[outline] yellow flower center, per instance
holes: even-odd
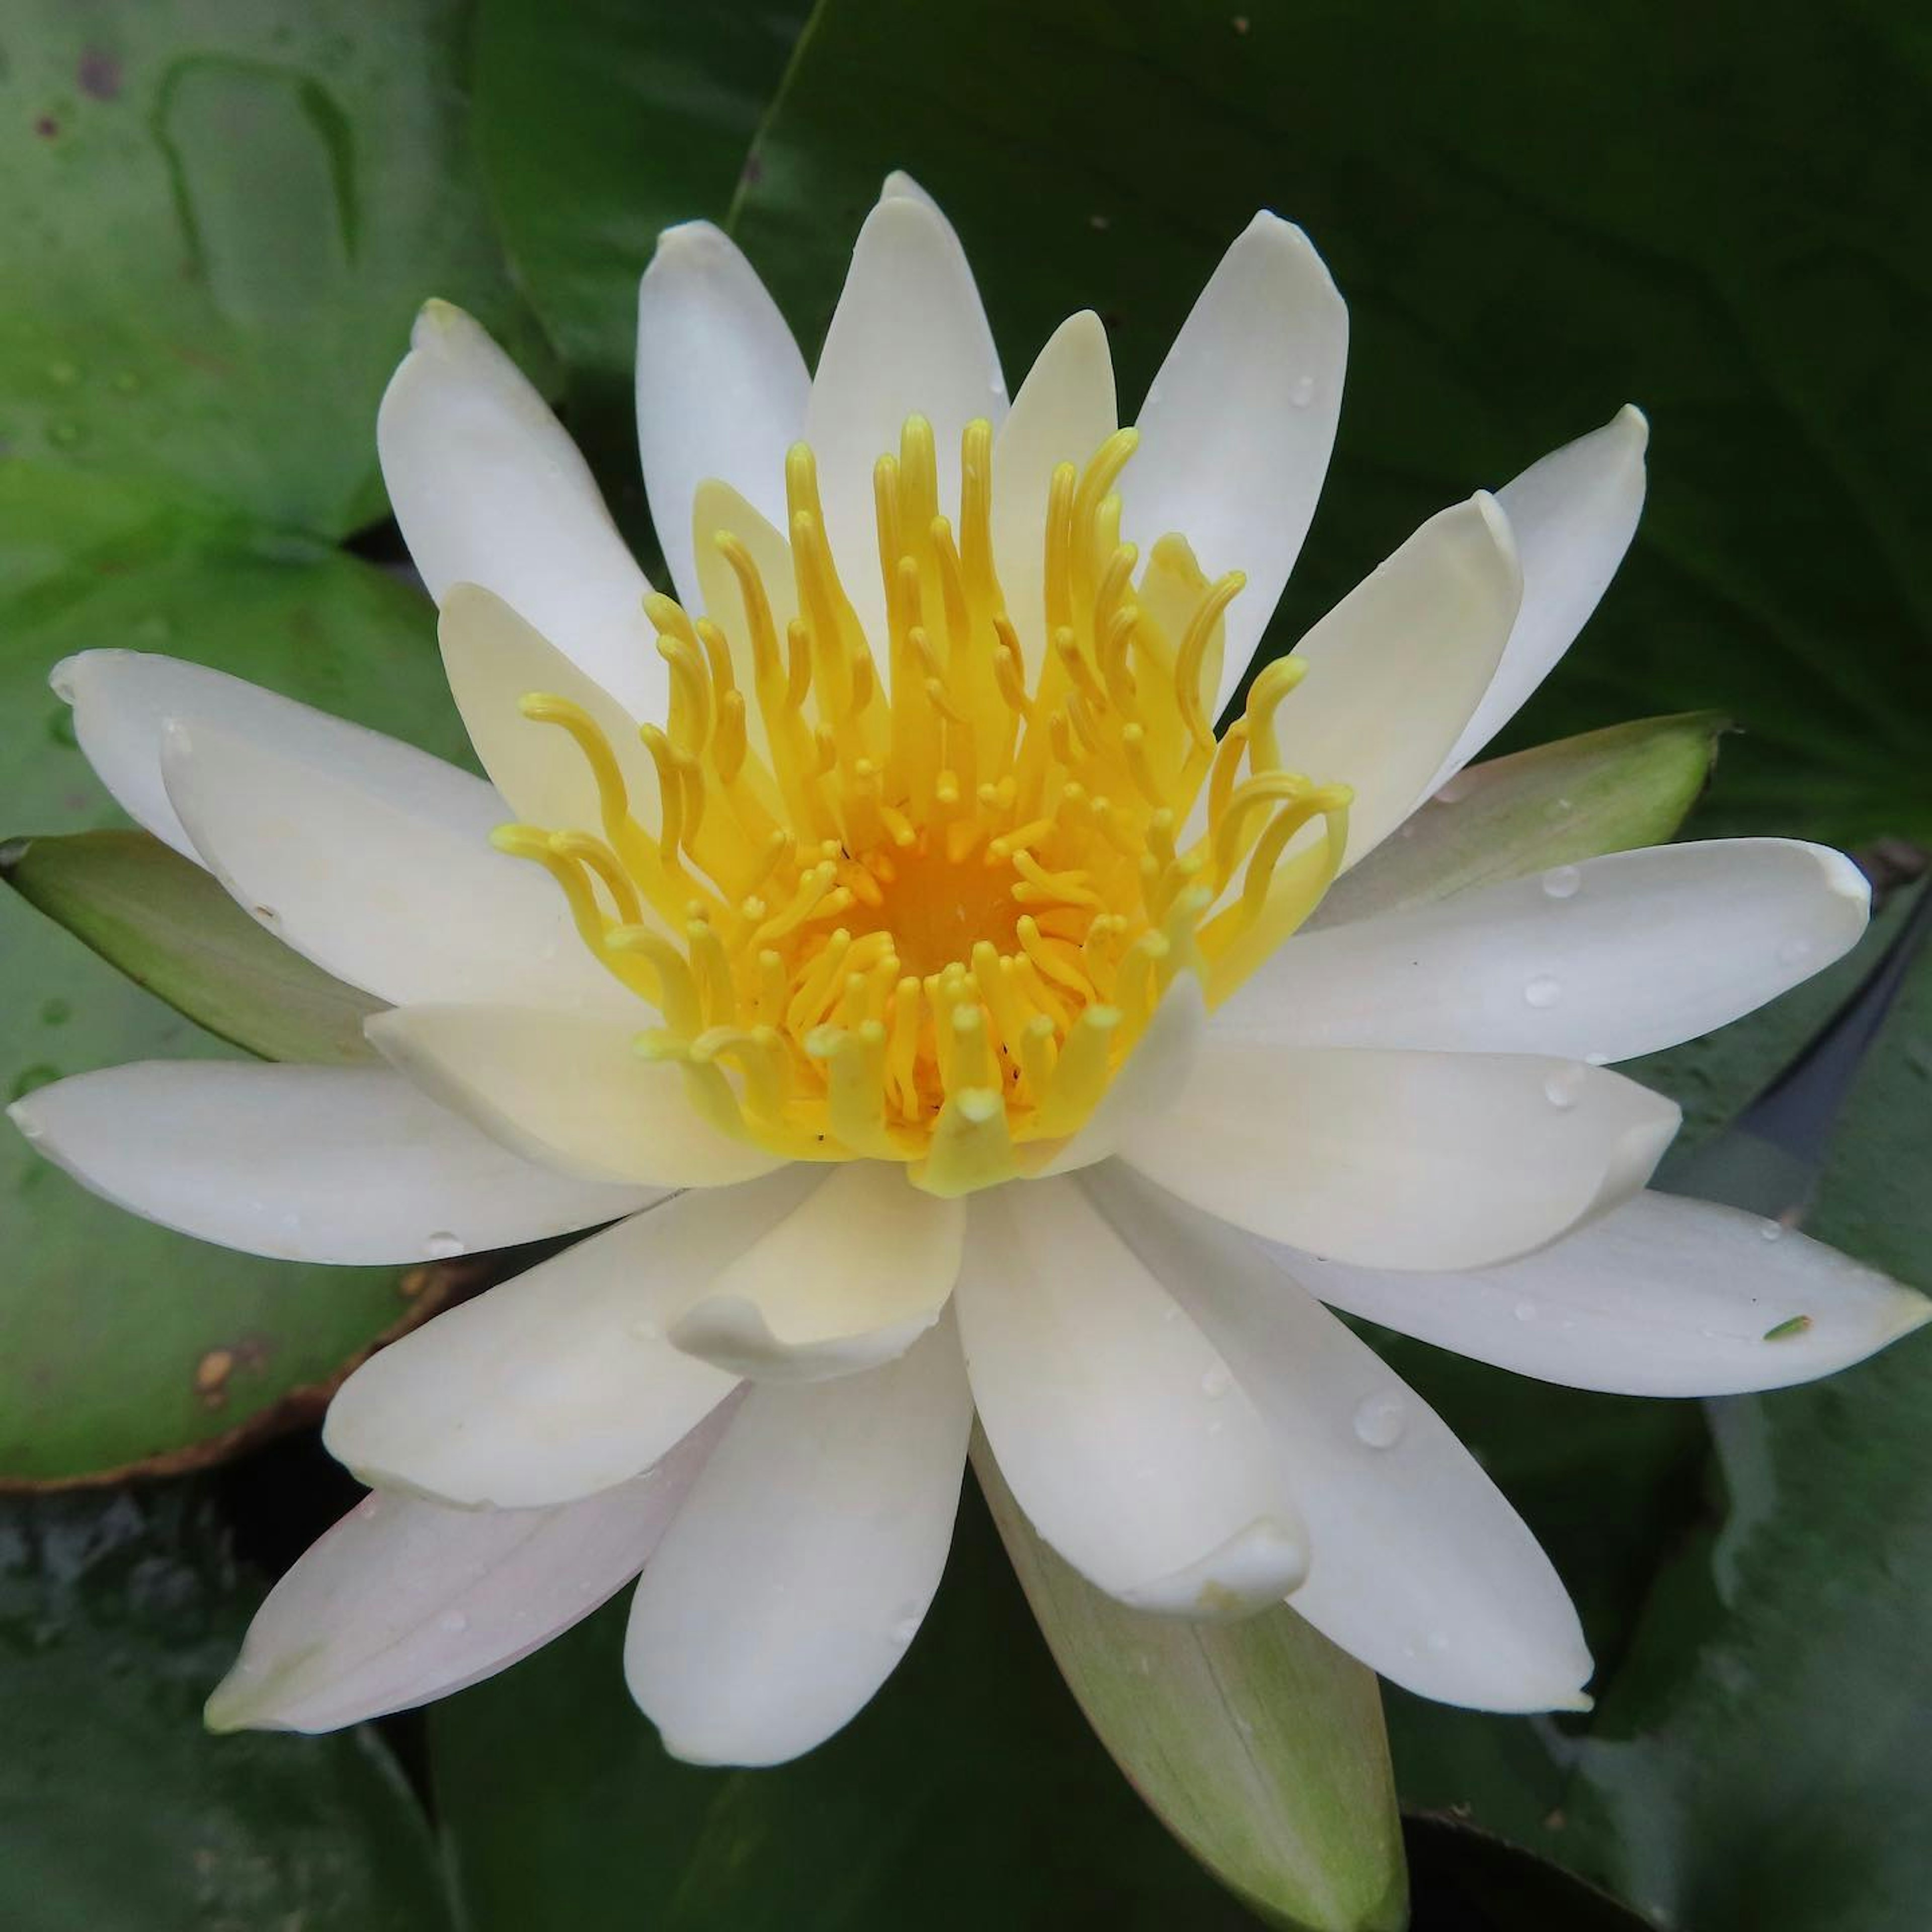
[[[1156,543],[1138,586],[1114,488],[1138,440],[1128,429],[1053,474],[1042,532],[1044,652],[1030,673],[995,572],[991,536],[992,430],[982,420],[964,430],[958,533],[938,512],[934,439],[916,416],[873,477],[887,636],[865,635],[830,554],[812,451],[794,446],[785,472],[796,616],[779,632],[770,585],[737,533],[714,534],[742,604],[734,638],[663,596],[647,600],[672,681],[667,726],[640,728],[659,791],[657,830],[640,824],[613,747],[580,707],[538,694],[523,700],[524,715],[572,734],[598,783],[602,833],[506,826],[497,844],[544,865],[564,887],[585,944],[662,1017],[638,1042],[646,1056],[680,1064],[701,1109],[722,1128],[791,1158],[897,1160],[930,1192],[956,1195],[1039,1168],[1088,1118],[1178,974],[1194,974],[1216,1001],[1312,911],[1340,862],[1350,792],[1281,769],[1273,721],[1300,669],[1278,661],[1255,678],[1243,716],[1216,742],[1210,710],[1221,674],[1222,614],[1244,579],[1207,580],[1179,536]],[[770,754],[754,749],[742,681],[750,686]]]

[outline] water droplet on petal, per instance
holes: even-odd
[[[469,1628],[470,1620],[466,1614],[459,1610],[452,1610],[444,1614],[439,1621],[439,1627],[443,1632],[452,1635],[461,1634]]]
[[[1776,1220],[1766,1220],[1761,1222],[1759,1230],[1760,1238],[1766,1242],[1774,1242],[1781,1239],[1786,1231],[1783,1224]]]
[[[1440,1654],[1444,1653],[1450,1648],[1450,1640],[1446,1634],[1440,1631],[1432,1631],[1428,1634],[1425,1640],[1426,1648],[1432,1654]]]
[[[1353,1432],[1363,1444],[1372,1448],[1385,1449],[1394,1446],[1402,1436],[1407,1424],[1407,1405],[1400,1393],[1391,1389],[1378,1391],[1365,1398],[1355,1410],[1352,1422]]]
[[[1592,1067],[1601,1067],[1610,1064],[1611,1055],[1600,1052],[1592,1052],[1585,1054],[1585,1064]]]
[[[1290,391],[1289,399],[1292,406],[1298,409],[1306,408],[1312,400],[1316,391],[1315,380],[1311,375],[1304,375],[1296,380]]]
[[[1586,1075],[1584,1067],[1573,1065],[1550,1073],[1544,1082],[1544,1091],[1550,1106],[1564,1112],[1576,1106]]]
[[[1514,1318],[1520,1322],[1526,1322],[1534,1320],[1537,1312],[1536,1306],[1533,1301],[1525,1300],[1517,1302],[1514,1310]]]
[[[1566,899],[1575,895],[1582,884],[1582,874],[1580,868],[1574,865],[1563,865],[1550,868],[1542,876],[1541,884],[1544,892],[1552,899]]]
[[[1527,982],[1524,988],[1523,997],[1527,1004],[1538,1010],[1546,1010],[1557,1003],[1561,994],[1560,983],[1552,976],[1544,974],[1534,976]]]
[[[465,1244],[456,1234],[446,1231],[439,1231],[426,1236],[423,1244],[423,1252],[430,1260],[446,1260],[458,1256],[464,1252]]]
[[[1466,771],[1454,775],[1438,788],[1434,794],[1434,802],[1441,805],[1453,805],[1466,796],[1473,787],[1475,780]]]
[[[1810,956],[1813,947],[1809,941],[1802,938],[1793,938],[1785,942],[1778,947],[1776,957],[1780,965],[1790,966],[1799,964]]]
[[[1225,1364],[1216,1364],[1204,1372],[1201,1378],[1201,1387],[1203,1394],[1211,1400],[1217,1400],[1226,1394],[1233,1384],[1232,1372]]]

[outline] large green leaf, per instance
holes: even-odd
[[[369,1732],[322,1738],[209,1738],[200,1725],[200,1702],[230,1662],[254,1594],[240,1582],[204,1497],[179,1486],[170,1491],[16,1502],[0,1508],[0,1706],[7,1711],[6,1748],[0,1759],[0,1922],[19,1932],[434,1932],[450,1924],[429,1832],[391,1760]]]
[[[531,300],[576,375],[591,377],[593,394],[626,418],[636,338],[638,283],[663,228],[687,219],[724,218],[758,123],[781,76],[807,10],[804,0],[694,7],[632,4],[631,0],[579,0],[564,13],[543,0],[479,0],[476,50],[476,116],[482,154],[501,228]]]
[[[977,1492],[968,1484],[943,1587],[902,1666],[846,1730],[797,1763],[771,1771],[703,1771],[671,1761],[625,1693],[620,1605],[502,1676],[436,1706],[430,1725],[433,1782],[466,1926],[484,1932],[1054,1932],[1088,1924],[1117,1932],[1233,1932],[1255,1922],[1193,1865],[1141,1807],[1097,1745],[1058,1682]]]
[[[89,476],[140,480],[174,499],[327,536],[345,535],[380,509],[371,433],[375,405],[422,300],[439,293],[503,319],[508,293],[470,168],[455,61],[461,31],[458,0],[400,0],[374,10],[353,0],[194,0],[160,8],[130,0],[23,0],[8,10],[0,96],[0,280],[8,295],[0,333],[0,429],[13,453]]]
[[[736,227],[809,344],[828,319],[855,225],[890,166],[914,170],[956,219],[1014,378],[1062,316],[1090,305],[1108,320],[1130,413],[1219,252],[1262,205],[1302,222],[1328,258],[1352,309],[1352,374],[1333,480],[1275,635],[1283,644],[1431,512],[1638,401],[1653,418],[1652,498],[1635,552],[1570,664],[1524,719],[1520,742],[1658,710],[1722,707],[1747,728],[1713,794],[1711,822],[1855,839],[1932,828],[1923,721],[1932,712],[1932,658],[1911,646],[1932,607],[1932,560],[1914,520],[1932,491],[1932,367],[1920,352],[1932,251],[1932,116],[1925,112],[1932,48],[1901,7],[1658,9],[1635,0],[1578,9],[1514,0],[1395,10],[1369,31],[1352,0],[1271,0],[1246,7],[1007,0],[909,10],[896,0],[824,0],[758,141]]]
[[[1039,1539],[1006,1487],[983,1436],[976,1432],[972,1457],[996,1524],[1057,1664],[1100,1738],[1142,1798],[1204,1864],[1270,1922],[1296,1932],[1399,1932],[1408,1916],[1400,1831],[1376,1678],[1286,1606],[1231,1624],[1194,1622],[1132,1611],[1095,1589]]]

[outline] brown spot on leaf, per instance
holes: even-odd
[[[34,130],[36,135],[43,139],[52,139],[58,134],[59,124],[55,116],[44,114],[37,118],[34,123]]]
[[[120,61],[104,50],[91,47],[82,52],[78,65],[76,78],[82,92],[94,99],[107,102],[117,98],[122,90],[123,76]]]
[[[226,1348],[215,1348],[204,1353],[196,1364],[194,1376],[195,1388],[205,1406],[213,1408],[221,1406],[227,1400],[227,1383],[236,1366],[236,1352]]]

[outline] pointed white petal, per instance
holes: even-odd
[[[833,1735],[868,1701],[902,1658],[938,1587],[956,1515],[972,1412],[952,1324],[949,1319],[887,1366],[830,1383],[754,1387],[639,1582],[626,1640],[624,1666],[631,1690],[675,1756],[706,1764],[772,1765],[796,1757]]]
[[[1449,1276],[1355,1269],[1283,1250],[1282,1264],[1321,1298],[1346,1311],[1487,1363],[1570,1387],[1655,1396],[1718,1396],[1786,1386],[1826,1376],[1874,1353],[1932,1317],[1932,1301],[1820,1243],[1732,1208],[1647,1191],[1548,1249],[1497,1268]]]
[[[1865,929],[1870,887],[1856,866],[1835,850],[1798,842],[1765,838],[1684,844],[1611,854],[1396,914],[1294,936],[1215,1015],[1216,1036],[1286,1046],[1363,1046],[1556,1054],[1605,1062],[1630,1059],[1706,1034],[1748,1013],[1844,955]]]
[[[692,1107],[680,1068],[643,1060],[634,1049],[638,1033],[654,1018],[646,1008],[627,1022],[507,1006],[420,1005],[373,1016],[364,1028],[370,1041],[412,1082],[524,1158],[590,1180],[668,1188],[718,1186],[749,1179],[782,1164],[778,1157],[720,1132]]]
[[[1083,466],[1118,426],[1114,375],[1106,329],[1097,314],[1083,310],[1064,322],[1042,348],[1017,394],[995,443],[991,532],[995,562],[1007,610],[1023,646],[1029,688],[1036,678],[1045,652],[1044,557],[1046,510],[1052,471],[1063,462]]]
[[[1640,412],[1628,404],[1610,424],[1543,458],[1502,489],[1497,496],[1514,532],[1523,573],[1523,599],[1507,646],[1487,692],[1427,789],[1438,788],[1484,748],[1540,685],[1564,652],[1600,599],[1633,538],[1644,501],[1648,425]]]
[[[878,458],[898,452],[904,418],[917,413],[931,422],[937,444],[940,510],[950,518],[958,514],[960,438],[970,421],[986,417],[998,428],[1006,412],[1006,393],[996,349],[964,253],[951,227],[928,201],[894,194],[880,202],[865,221],[815,373],[807,412],[806,438],[815,452],[828,533],[845,587],[870,639],[886,635],[872,479]]]
[[[534,1507],[572,1501],[628,1480],[658,1460],[735,1387],[736,1379],[673,1348],[664,1334],[715,1275],[793,1209],[819,1176],[793,1168],[730,1191],[682,1194],[442,1314],[380,1352],[351,1376],[333,1400],[324,1427],[325,1446],[366,1482],[424,1494],[457,1506]]]
[[[718,478],[742,494],[766,517],[784,520],[784,452],[803,434],[810,380],[803,356],[772,298],[737,245],[710,222],[692,221],[664,230],[640,287],[635,397],[642,468],[652,514],[680,600],[694,615],[700,608],[698,574],[687,545],[694,494],[706,478]]]
[[[1290,573],[1314,514],[1336,434],[1346,359],[1347,310],[1315,249],[1300,229],[1264,212],[1231,246],[1198,299],[1151,386],[1138,421],[1143,441],[1123,483],[1124,532],[1147,556],[1156,538],[1172,532],[1186,536],[1210,579],[1239,568],[1249,581],[1228,611],[1217,712],[1238,686]]]
[[[446,596],[438,628],[442,655],[450,687],[476,753],[501,798],[493,825],[506,816],[553,830],[598,830],[603,824],[599,796],[589,766],[572,736],[560,725],[527,719],[518,708],[525,696],[562,698],[587,712],[602,731],[626,780],[632,815],[652,832],[662,823],[655,768],[638,734],[638,722],[494,592],[467,584],[455,586]]]
[[[1198,978],[1190,971],[1178,974],[1151,1017],[1144,1033],[1085,1123],[1039,1172],[1042,1177],[1071,1172],[1112,1155],[1136,1128],[1157,1123],[1185,1090],[1208,1027],[1207,1010]]]
[[[242,736],[193,716],[169,722],[161,757],[169,796],[206,862],[236,901],[281,940],[334,975],[391,1002],[504,999],[570,1010],[624,1014],[640,1005],[591,956],[576,933],[560,891],[538,867],[496,851],[489,839],[504,810],[493,789],[474,780],[454,812],[442,785],[418,787],[417,766],[399,760],[393,770],[296,762],[271,739]]]
[[[496,1674],[580,1622],[634,1577],[656,1547],[730,1414],[725,1402],[648,1473],[574,1504],[542,1510],[461,1510],[396,1492],[371,1494],[322,1536],[278,1582],[251,1622],[237,1662],[207,1702],[206,1723],[218,1732],[248,1728],[322,1732],[424,1703]]]
[[[1117,1166],[1096,1169],[1081,1184],[1105,1209],[1120,1238],[1162,1272],[1183,1306],[1226,1356],[1266,1422],[1274,1452],[1307,1518],[1312,1561],[1307,1579],[1288,1600],[1318,1630],[1383,1676],[1423,1696],[1480,1708],[1516,1712],[1588,1707],[1581,1689],[1592,1668],[1580,1624],[1562,1582],[1520,1519],[1438,1416],[1249,1239],[1136,1183]]]
[[[938,201],[910,175],[904,170],[895,170],[888,172],[882,184],[880,201],[903,198],[916,202],[937,212],[940,212]]]
[[[55,692],[71,706],[80,747],[116,802],[140,824],[198,865],[202,860],[166,794],[161,770],[163,729],[170,718],[191,715],[234,736],[261,743],[288,760],[323,766],[387,790],[401,790],[426,814],[466,825],[480,818],[486,832],[491,824],[489,788],[471,775],[406,744],[230,675],[182,660],[128,650],[103,650],[82,652],[56,664],[50,678]]]
[[[1293,654],[1306,674],[1275,714],[1284,767],[1354,788],[1346,863],[1355,864],[1407,818],[1489,685],[1516,615],[1522,584],[1508,526],[1492,499],[1481,494],[1432,518],[1303,638]]]
[[[816,1380],[869,1368],[902,1354],[938,1321],[958,1276],[967,1214],[964,1201],[939,1199],[910,1186],[899,1163],[854,1162],[838,1166],[800,1208],[717,1276],[670,1331],[674,1345],[734,1373],[764,1379]]]
[[[1013,1184],[971,1196],[967,1254],[956,1301],[974,1400],[1000,1471],[1038,1533],[1094,1583],[1124,1601],[1154,1612],[1196,1617],[1246,1612],[1282,1596],[1305,1574],[1308,1553],[1300,1518],[1276,1472],[1261,1420],[1215,1348],[1176,1306],[1166,1284],[1112,1232],[1072,1180]]]
[[[610,1220],[650,1204],[653,1190],[597,1185],[556,1174],[519,1160],[386,1070],[203,1062],[141,1062],[85,1074],[38,1089],[9,1108],[10,1116],[34,1146],[86,1187],[124,1208],[202,1240],[284,1260],[364,1264],[419,1262],[543,1238]]]
[[[1162,1120],[1135,1130],[1124,1144],[1122,1157],[1184,1200],[1259,1234],[1360,1265],[1430,1270],[1486,1265],[1538,1248],[1642,1187],[1680,1121],[1676,1106],[1618,1075],[1576,1062],[1534,1056],[1284,1048],[1209,1036],[1186,1092]]]
[[[377,448],[394,511],[418,572],[439,603],[457,583],[475,583],[495,592],[638,718],[661,717],[669,684],[640,602],[650,588],[612,521],[586,464],[539,394],[473,319],[446,303],[431,302],[419,314],[406,355],[384,394],[377,422]]]

